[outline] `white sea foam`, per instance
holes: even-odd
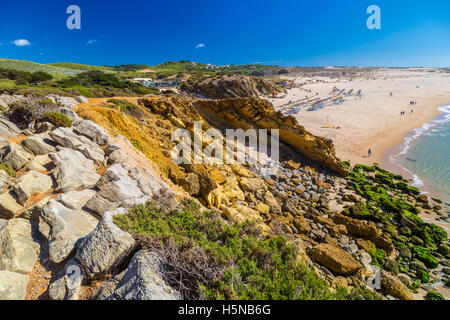
[[[450,104],[445,106],[440,107],[437,109],[443,113],[431,122],[425,124],[420,128],[413,130],[411,135],[406,136],[404,139],[403,146],[400,153],[390,156],[389,161],[399,166],[408,173],[412,175],[414,181],[412,186],[419,187],[423,186],[423,181],[415,174],[400,164],[399,157],[407,153],[411,146],[411,143],[416,140],[420,137],[424,135],[431,134],[431,132],[435,132],[435,127],[440,126],[450,121]]]

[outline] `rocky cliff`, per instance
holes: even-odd
[[[305,157],[341,175],[345,175],[349,172],[342,164],[340,160],[336,157],[333,142],[329,139],[315,136],[307,131],[291,116],[286,116],[278,112],[275,112],[271,103],[265,100],[253,98],[236,98],[232,99],[208,100],[198,100],[194,103],[196,107],[203,109],[206,113],[214,115],[223,120],[233,128],[240,128],[246,130],[251,128],[274,129],[279,129],[279,133],[280,141],[289,145]]]
[[[191,83],[182,84],[180,89],[185,93],[212,99],[220,99],[246,97],[258,97],[261,95],[268,95],[275,91],[276,93],[282,89],[270,81],[246,76],[223,76],[221,77],[213,77]]]

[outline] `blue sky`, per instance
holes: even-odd
[[[73,62],[100,65],[111,65],[133,63],[154,65],[165,61],[186,60],[216,64],[242,64],[257,63],[299,66],[353,65],[362,66],[450,66],[450,0],[337,0],[333,1],[323,0],[251,0],[229,1],[213,0],[202,1],[190,0],[153,1],[147,0],[108,1],[102,0],[43,0],[35,1],[0,0],[0,57],[27,60],[43,63],[58,62]],[[67,7],[74,4],[81,8],[81,30],[68,30],[66,26]],[[381,8],[381,30],[370,30],[366,27],[367,7],[374,4]]]

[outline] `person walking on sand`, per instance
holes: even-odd
[[[372,154],[372,150],[370,147],[368,150],[368,155],[370,158]]]

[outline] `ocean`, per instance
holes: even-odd
[[[450,105],[438,108],[442,113],[431,122],[424,124],[422,128],[415,129],[414,131],[406,136],[399,154],[391,156],[390,160],[404,169],[413,177],[414,181],[413,185],[435,197],[439,198],[446,203],[450,203]]]

